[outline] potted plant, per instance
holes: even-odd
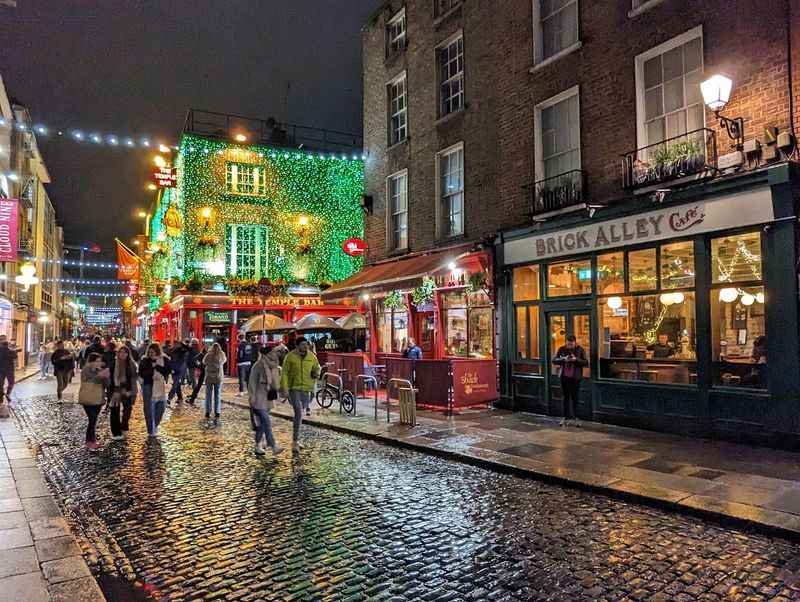
[[[412,290],[412,301],[414,305],[418,307],[427,303],[432,302],[435,290],[435,281],[429,277],[424,277],[421,285]]]
[[[405,303],[403,296],[397,289],[388,293],[386,297],[382,300],[382,304],[385,309],[399,309],[403,307]]]

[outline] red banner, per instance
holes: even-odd
[[[117,279],[122,280],[139,281],[140,277],[140,269],[138,257],[130,251],[117,240],[117,260],[118,266]]]
[[[452,364],[453,386],[453,404],[456,406],[491,402],[498,399],[496,362],[492,360],[453,360]]]
[[[17,257],[18,239],[18,200],[2,198],[0,201],[0,261],[16,261]]]

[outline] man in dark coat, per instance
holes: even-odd
[[[176,395],[179,402],[183,401],[182,382],[187,370],[187,358],[189,351],[189,346],[184,342],[179,341],[171,348],[170,355],[170,365],[172,372],[172,386],[167,399],[168,404]]]
[[[578,344],[575,336],[571,334],[566,336],[566,343],[558,349],[552,363],[562,368],[560,378],[564,404],[564,418],[560,421],[561,426],[568,425],[571,419],[576,427],[580,425],[575,412],[576,405],[578,400],[580,384],[583,376],[583,368],[589,364],[584,349]]]
[[[14,386],[15,380],[15,373],[18,350],[10,346],[8,341],[6,335],[0,335],[0,403],[10,394]]]

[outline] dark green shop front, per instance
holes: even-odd
[[[528,229],[505,233],[497,243],[498,277],[497,286],[502,404],[515,410],[557,416],[563,415],[559,376],[550,359],[568,335],[574,334],[589,356],[577,414],[584,419],[683,434],[747,440],[779,446],[797,446],[800,441],[800,354],[798,314],[798,236],[792,166],[786,164],[671,191],[666,197],[642,195],[592,213],[585,211],[555,218]]]

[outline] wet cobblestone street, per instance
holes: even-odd
[[[422,600],[427,602],[469,600],[800,600],[800,546],[788,541],[735,530],[694,518],[489,471],[324,430],[307,428],[302,454],[260,459],[253,456],[249,417],[244,410],[225,405],[219,429],[204,426],[202,409],[180,406],[167,413],[159,441],[147,443],[140,403],[136,403],[129,441],[111,443],[107,415],[101,416],[100,439],[105,449],[93,455],[83,450],[85,415],[80,405],[55,403],[54,383],[21,383],[14,417],[38,447],[38,460],[95,572],[142,583],[154,600]],[[275,419],[277,442],[289,446],[290,423]]]

